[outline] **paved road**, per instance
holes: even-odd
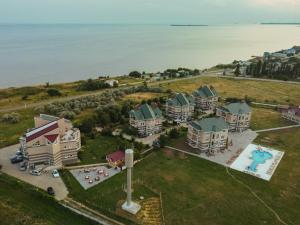
[[[287,129],[300,127],[300,124],[296,124],[298,125],[293,125],[281,127],[266,129],[258,130],[254,131],[258,133],[263,132],[274,131],[278,130]]]
[[[9,158],[14,155],[19,146],[20,145],[14,145],[12,146],[6,147],[2,149],[0,149],[0,163],[3,167],[2,166],[2,171],[7,174],[17,178],[23,181],[31,184],[45,190],[50,186],[54,189],[56,196],[55,196],[57,200],[62,200],[67,197],[68,193],[68,191],[64,183],[61,178],[53,178],[51,174],[51,172],[45,173],[39,176],[34,176],[29,174],[29,171],[19,171],[18,164],[11,164]]]

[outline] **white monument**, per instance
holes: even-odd
[[[125,203],[123,203],[122,208],[124,210],[132,214],[136,214],[141,208],[142,207],[138,204],[132,201],[132,194],[131,179],[133,164],[134,153],[132,149],[127,149],[125,152],[125,165],[127,169],[127,198]]]

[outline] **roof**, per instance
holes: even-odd
[[[51,135],[45,135],[45,139],[46,137],[51,143],[55,142],[56,138],[57,140],[58,134],[53,134]]]
[[[249,104],[242,102],[244,103],[231,103],[227,105],[220,107],[224,110],[232,114],[246,114],[251,112],[251,108],[247,105]]]
[[[57,121],[54,121],[42,126],[30,131],[26,133],[26,142],[28,142],[37,138],[59,127]]]
[[[197,96],[205,98],[210,97],[214,97],[218,96],[217,92],[216,91],[212,86],[210,87],[206,85],[202,87],[201,87],[197,90],[194,92],[194,96]]]
[[[40,118],[47,121],[51,122],[59,120],[59,117],[57,117],[45,114],[40,114]]]
[[[160,109],[158,107],[154,108],[150,107],[148,104],[144,104],[140,106],[139,109],[135,110],[132,110],[128,113],[136,119],[140,120],[144,120],[151,119],[160,118],[162,117],[162,113]]]
[[[194,102],[194,99],[190,96],[188,96],[183,93],[178,93],[174,98],[170,99],[169,98],[167,102],[169,105],[180,106],[185,106],[191,104],[195,103]]]
[[[119,160],[124,160],[125,156],[125,153],[123,151],[119,150],[119,151],[114,152],[106,156],[106,158],[112,161],[112,162],[121,161]]]
[[[190,125],[194,128],[198,130],[201,130],[205,132],[217,132],[221,131],[225,129],[228,129],[229,126],[228,125],[223,118],[219,117],[213,117],[211,118],[206,118],[199,121],[193,121]]]
[[[292,107],[286,110],[283,111],[286,112],[287,112],[297,116],[300,116],[300,106],[298,107]]]

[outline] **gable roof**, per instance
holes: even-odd
[[[210,97],[214,97],[218,96],[218,95],[215,89],[211,86],[210,87],[206,85],[202,87],[201,87],[197,90],[194,92],[194,96],[197,96],[205,98]]]
[[[139,109],[135,110],[132,110],[128,113],[136,119],[141,120],[153,119],[162,117],[162,113],[160,109],[158,107],[154,108],[154,109],[147,104],[144,104],[140,106]]]
[[[45,139],[46,138],[52,143],[54,143],[58,136],[58,134],[54,134],[50,135],[45,135]]]
[[[26,133],[26,142],[28,142],[37,138],[59,127],[57,121],[54,121],[42,126],[32,130]]]
[[[113,162],[115,162],[120,160],[124,160],[125,157],[125,153],[123,151],[119,150],[119,151],[114,152],[106,156],[107,160],[109,159],[110,160]]]
[[[193,121],[190,125],[197,130],[201,130],[205,132],[217,132],[221,131],[225,129],[228,129],[229,126],[228,125],[223,118],[219,117],[214,117],[210,118],[206,118],[199,121]]]
[[[178,106],[185,106],[191,104],[195,103],[194,102],[194,99],[190,96],[188,96],[183,93],[178,93],[174,98],[170,99],[169,98],[167,102],[169,105]]]
[[[249,104],[242,102],[244,103],[231,103],[227,105],[220,107],[224,110],[232,114],[246,114],[251,112],[251,108],[247,105]]]

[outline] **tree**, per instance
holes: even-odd
[[[52,88],[47,90],[48,95],[52,97],[57,96],[61,96],[61,92],[59,90]]]
[[[14,112],[9,114],[4,114],[2,117],[2,122],[9,123],[18,123],[20,120],[20,114]]]
[[[237,65],[234,72],[235,76],[237,76],[241,75],[240,69],[240,65],[238,63]]]
[[[167,136],[162,134],[163,135],[160,135],[159,139],[159,143],[161,148],[165,146],[167,144],[168,138]]]
[[[129,76],[132,77],[137,78],[141,78],[142,74],[140,72],[136,71],[133,71],[129,73]]]
[[[174,128],[170,131],[169,136],[170,138],[175,139],[179,137],[179,133],[177,129],[175,128]]]
[[[77,125],[77,126],[81,132],[85,133],[87,134],[91,132],[95,124],[95,120],[91,117],[87,118],[86,118],[81,121],[79,125]]]

